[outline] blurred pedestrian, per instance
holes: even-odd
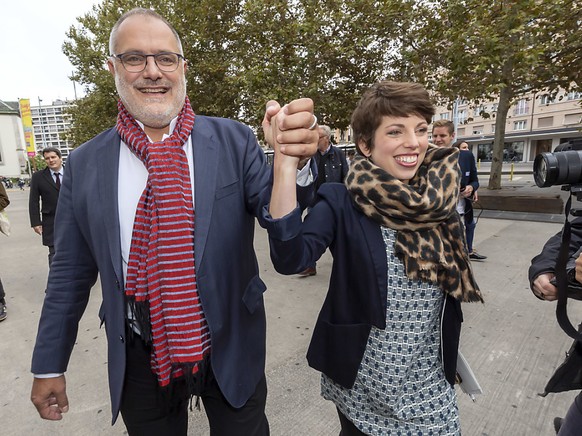
[[[6,296],[1,279],[0,280],[0,322],[6,319],[7,315]],[[0,212],[4,211],[4,210],[10,203],[4,184],[0,183]]]
[[[38,171],[32,175],[29,197],[29,213],[31,226],[36,233],[42,236],[42,241],[43,245],[48,247],[49,251],[48,257],[49,267],[52,263],[55,251],[54,244],[54,225],[60,189],[63,178],[63,170],[61,153],[59,149],[54,147],[46,147],[42,152],[45,161],[47,165],[45,169]]]
[[[461,197],[458,207],[459,213],[463,216],[463,220],[465,227],[467,247],[470,259],[481,261],[487,259],[487,256],[482,255],[475,250],[473,246],[474,234],[476,226],[473,209],[473,201],[478,201],[477,191],[479,184],[475,159],[473,153],[468,150],[468,145],[463,141],[458,141],[457,146],[464,143],[466,151],[462,151],[459,155],[459,165],[462,176],[460,182],[460,187]],[[440,147],[451,147],[455,138],[454,125],[451,121],[442,119],[434,122],[432,129],[432,139],[434,144]]]
[[[351,124],[359,155],[350,167],[345,184],[327,183],[318,190],[318,200],[302,224],[300,208],[296,206],[293,170],[297,159],[284,155],[275,148],[274,181],[268,227],[272,259],[276,269],[283,274],[294,274],[319,257],[329,247],[334,258],[329,288],[315,327],[307,356],[310,366],[322,372],[321,393],[337,406],[342,435],[433,434],[460,435],[458,409],[454,387],[461,322],[461,301],[482,301],[463,242],[463,228],[456,210],[459,193],[458,149],[429,146],[427,129],[435,112],[428,93],[420,84],[382,81],[366,91],[352,115]]]
[[[348,171],[348,165],[344,153],[338,148],[332,145],[331,140],[331,130],[328,126],[320,125],[319,130],[318,150],[313,157],[318,170],[318,174],[316,182],[316,193],[324,183],[343,183]],[[315,261],[298,274],[301,277],[315,276],[317,272],[316,265]]]

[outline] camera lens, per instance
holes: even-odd
[[[539,187],[547,187],[555,185],[570,184],[576,184],[581,182],[582,176],[582,151],[569,150],[551,153],[542,153],[535,158],[533,171],[535,183]]]

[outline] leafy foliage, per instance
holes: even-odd
[[[441,0],[432,5],[432,14],[427,15],[424,24],[415,29],[416,37],[414,43],[404,48],[400,70],[434,90],[442,101],[450,103],[457,98],[464,98],[476,105],[494,99],[499,99],[497,111],[492,168],[489,184],[490,189],[500,189],[504,139],[507,113],[512,103],[524,93],[543,91],[555,94],[560,89],[575,89],[579,87],[582,72],[580,68],[582,10],[579,0],[493,0],[489,2],[474,0]]]
[[[499,99],[496,113],[482,115],[496,117],[492,170],[489,188],[500,188],[503,143],[508,109],[522,93],[541,91],[555,95],[558,89],[577,90],[580,86],[582,47],[582,6],[580,0],[383,0],[145,0],[103,0],[70,28],[63,49],[76,69],[73,79],[85,87],[86,95],[72,111],[74,123],[69,137],[78,145],[114,123],[116,112],[116,92],[112,78],[105,68],[110,28],[123,12],[137,6],[153,8],[170,21],[181,36],[188,67],[186,73],[189,97],[196,113],[240,119],[255,128],[259,127],[266,102],[271,98],[284,103],[303,95],[313,99],[320,122],[342,130],[348,127],[351,113],[364,89],[381,78],[421,82],[433,92],[438,102],[450,104],[458,98],[466,99],[476,106],[493,99]]]

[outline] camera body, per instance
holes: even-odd
[[[553,153],[542,153],[535,157],[533,172],[535,182],[538,187],[547,187],[557,185],[563,185],[561,189],[569,191],[576,196],[578,201],[582,201],[582,140],[576,140],[563,143],[556,147]],[[566,271],[568,286],[568,297],[573,299],[582,300],[582,284],[577,281],[575,275],[575,260],[582,252],[581,248],[570,260],[566,266]],[[571,214],[577,216],[582,215],[581,210],[575,209],[571,209]],[[556,286],[556,281],[554,277],[550,282]]]

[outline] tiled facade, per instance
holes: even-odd
[[[536,155],[542,152],[553,151],[560,143],[576,139],[582,140],[582,93],[568,92],[561,91],[554,100],[550,100],[548,93],[529,94],[518,100],[509,110],[506,122],[504,160],[514,162],[533,162]],[[497,103],[492,102],[478,106],[470,105],[461,100],[457,106],[457,129],[456,138],[466,140],[477,159],[483,162],[490,162],[495,132],[495,118]],[[344,131],[337,130],[333,132],[334,142],[340,144],[352,142],[351,128]],[[443,119],[454,121],[454,111],[442,106],[436,109],[434,120]],[[489,115],[483,116],[483,111]]]
[[[504,160],[515,162],[532,162],[537,154],[554,150],[556,146],[563,142],[576,139],[582,140],[582,93],[568,92],[561,91],[552,101],[548,93],[529,94],[518,100],[509,110],[506,122]],[[457,139],[461,139],[466,141],[477,158],[483,162],[490,161],[495,131],[495,117],[497,104],[493,102],[478,106],[470,105],[461,100],[457,106]],[[445,107],[438,107],[434,119],[447,119],[454,121],[454,110],[449,110]],[[482,116],[485,111],[490,117]]]
[[[41,100],[39,106],[31,106],[33,124],[36,148],[39,152],[46,147],[50,146],[58,148],[61,152],[62,156],[65,161],[71,149],[70,145],[64,138],[64,133],[69,127],[71,123],[70,115],[66,114],[66,109],[73,103],[68,101],[57,100],[49,105],[44,105]]]

